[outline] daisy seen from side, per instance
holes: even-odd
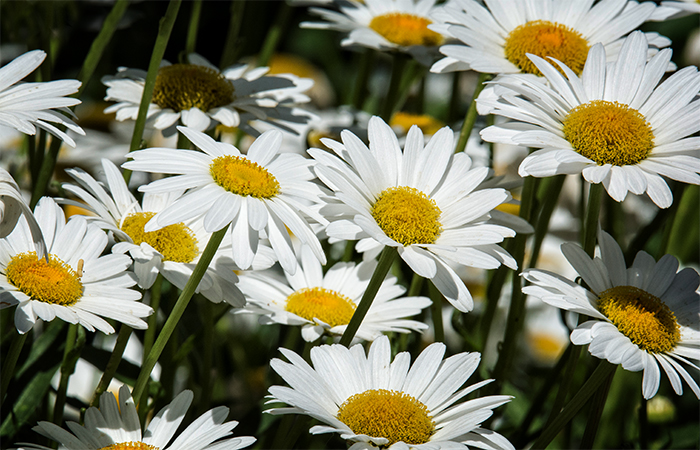
[[[55,125],[61,125],[81,135],[86,133],[67,116],[57,111],[58,110],[71,114],[67,107],[79,104],[80,100],[66,96],[77,92],[81,84],[79,80],[59,80],[44,82],[32,82],[20,83],[20,81],[39,67],[46,57],[46,53],[41,50],[33,50],[17,57],[0,69],[0,125],[8,126],[28,135],[35,135],[37,127],[43,129],[72,146],[76,146],[74,140]]]
[[[279,349],[290,363],[274,358],[270,364],[289,386],[271,386],[269,403],[282,402],[290,406],[270,409],[271,414],[306,414],[324,423],[310,428],[312,434],[339,433],[341,438],[349,441],[353,450],[381,448],[406,449],[466,449],[472,446],[491,449],[514,449],[509,441],[496,432],[480,427],[481,423],[490,417],[493,409],[508,402],[513,397],[502,395],[483,397],[461,402],[465,396],[494,380],[486,380],[467,387],[461,388],[478,366],[481,356],[477,353],[460,353],[444,359],[446,347],[441,343],[433,343],[425,349],[411,366],[409,352],[398,353],[392,362],[389,339],[383,335],[372,343],[367,355],[359,343],[349,349],[341,345],[321,345],[311,349],[312,367],[297,354],[284,348]]]
[[[271,274],[263,272],[245,272],[241,274],[239,286],[248,300],[247,310],[261,315],[261,323],[278,323],[301,326],[302,337],[309,342],[317,341],[325,332],[331,335],[342,335],[365,291],[377,261],[367,261],[357,264],[350,262],[337,262],[324,274],[322,265],[305,245],[301,250],[300,267],[293,276],[285,272],[286,284]],[[386,332],[399,332],[422,331],[429,327],[423,323],[407,318],[418,314],[432,303],[427,297],[401,297],[405,292],[405,288],[398,284],[396,277],[389,275],[382,284],[368,312],[355,335],[360,339],[372,341]]]
[[[341,143],[327,138],[321,141],[338,156],[320,149],[309,149],[309,153],[318,161],[315,170],[319,177],[335,194],[335,199],[328,199],[327,216],[331,222],[325,231],[333,239],[359,240],[358,251],[379,245],[397,248],[398,253],[416,274],[431,280],[444,296],[460,311],[467,312],[473,308],[473,300],[464,283],[447,262],[492,270],[503,264],[516,268],[515,260],[497,244],[516,234],[511,228],[490,222],[492,210],[512,197],[504,188],[477,189],[490,174],[489,168],[471,168],[471,159],[464,153],[454,154],[454,133],[447,127],[440,129],[425,146],[423,135],[417,126],[410,127],[403,151],[394,132],[380,117],[372,117],[368,125],[369,147],[347,129],[341,133]]]
[[[700,294],[697,290],[700,285],[700,275],[690,267],[678,271],[678,260],[667,254],[657,262],[646,252],[640,251],[629,269],[625,263],[624,256],[617,242],[607,233],[599,231],[600,256],[591,259],[580,247],[572,243],[564,243],[561,248],[562,252],[587,285],[588,289],[549,271],[529,269],[521,274],[531,285],[523,287],[523,292],[556,307],[588,316],[592,319],[580,324],[569,336],[574,345],[588,345],[588,350],[593,356],[617,364],[630,371],[643,371],[642,392],[645,399],[653,398],[659,387],[662,367],[675,391],[679,396],[683,392],[681,377],[700,400],[700,388],[683,366],[687,365],[700,373],[700,368],[691,361],[700,359]]]
[[[91,407],[85,413],[84,426],[74,422],[67,422],[70,432],[50,422],[40,422],[33,430],[59,443],[59,449],[122,450],[134,449],[145,450],[235,450],[247,447],[254,443],[256,439],[249,436],[233,437],[232,432],[239,422],[226,420],[230,409],[222,406],[211,409],[200,416],[175,437],[177,429],[181,424],[193,399],[193,392],[187,389],[174,398],[172,402],[161,410],[153,417],[145,431],[142,431],[137,411],[128,386],[123,386],[119,389],[118,398],[111,392],[104,393],[100,398],[99,408]],[[24,448],[47,449],[44,447],[31,445]]]
[[[144,229],[148,232],[176,223],[200,217],[207,232],[218,231],[230,224],[229,233],[234,263],[243,271],[252,266],[261,236],[266,237],[283,269],[294,274],[298,265],[289,232],[311,247],[315,256],[324,264],[326,260],[320,242],[307,221],[307,216],[325,226],[328,222],[316,212],[318,199],[325,191],[312,181],[315,177],[312,168],[314,161],[292,153],[280,153],[282,134],[279,130],[268,130],[253,142],[245,155],[232,145],[215,141],[203,133],[183,127],[177,127],[201,151],[155,148],[136,151],[129,154],[132,161],[125,162],[122,167],[132,170],[176,175],[139,187],[140,191],[147,193],[164,193],[188,189],[182,197],[152,217]]]
[[[78,323],[90,331],[97,329],[107,334],[113,333],[114,329],[104,318],[110,318],[138,329],[145,329],[148,325],[141,319],[153,313],[150,307],[137,301],[142,295],[136,290],[130,288],[136,284],[135,275],[127,270],[131,264],[131,259],[126,255],[101,255],[108,243],[108,236],[98,227],[90,224],[82,217],[71,218],[67,223],[62,209],[50,198],[44,197],[38,203],[34,213],[45,240],[47,253],[45,258],[39,259],[26,220],[21,216],[14,231],[0,241],[0,309],[17,305],[15,312],[15,325],[20,333],[25,333],[33,327],[37,319],[51,321],[57,317],[72,324]]]
[[[696,97],[700,89],[700,75],[696,67],[685,67],[660,84],[672,52],[664,48],[647,62],[647,42],[642,32],[634,32],[625,40],[618,58],[614,63],[606,62],[605,49],[599,44],[592,47],[581,78],[555,59],[551,63],[533,55],[528,55],[550,82],[546,86],[518,75],[501,76],[496,82],[501,88],[496,99],[484,99],[485,106],[495,114],[512,120],[482,130],[481,135],[485,141],[533,147],[538,149],[523,160],[518,170],[521,176],[547,177],[559,174],[581,174],[590,183],[602,183],[610,196],[618,202],[624,200],[628,192],[638,195],[646,192],[654,203],[664,209],[673,202],[671,191],[662,176],[685,183],[700,184],[700,138],[692,136],[700,129],[700,101]],[[556,69],[554,64],[566,73],[566,78]]]

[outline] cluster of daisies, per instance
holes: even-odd
[[[313,80],[244,63],[221,69],[195,53],[176,63],[162,62],[153,80],[145,70],[124,68],[102,79],[117,122],[145,119],[148,127],[167,137],[177,135],[177,148],[166,144],[130,151],[119,165],[103,158],[97,172],[71,167],[57,197],[25,198],[16,177],[1,169],[0,183],[0,308],[14,307],[14,325],[21,336],[56,318],[94,332],[115,333],[115,322],[141,331],[154,326],[157,310],[142,301],[162,280],[243,314],[258,316],[260,324],[296,325],[311,350],[302,355],[283,347],[269,365],[287,385],[269,387],[268,414],[305,414],[316,420],[309,433],[336,433],[356,449],[460,448],[513,449],[509,439],[481,425],[513,397],[506,395],[469,396],[494,380],[464,386],[482,360],[476,351],[447,356],[445,343],[428,344],[412,364],[409,352],[396,353],[390,338],[431,328],[420,319],[436,300],[421,295],[419,280],[426,279],[458,313],[474,311],[476,296],[465,284],[464,270],[509,268],[523,280],[522,293],[585,318],[571,328],[571,343],[588,346],[590,354],[631,371],[643,371],[642,396],[649,400],[658,392],[663,371],[678,395],[686,384],[699,399],[696,361],[700,359],[700,274],[668,254],[657,259],[641,250],[629,265],[620,244],[597,221],[584,230],[597,237],[597,255],[569,241],[560,250],[581,279],[573,281],[558,273],[526,266],[523,257],[505,250],[505,239],[532,234],[539,224],[505,212],[517,204],[506,181],[468,155],[457,142],[467,138],[447,127],[408,126],[405,132],[381,117],[355,113],[339,130],[314,139],[310,131],[324,113],[306,108]],[[308,9],[322,22],[302,22],[302,27],[342,31],[342,46],[407,56],[433,73],[478,71],[486,81],[474,110],[497,119],[479,132],[485,142],[531,148],[516,172],[524,179],[576,174],[592,186],[601,184],[614,202],[645,193],[658,208],[669,208],[675,200],[666,180],[700,185],[700,73],[692,65],[676,71],[667,37],[635,30],[648,21],[658,21],[693,12],[693,4],[600,0],[448,1],[436,6],[436,0],[327,0]],[[70,449],[239,449],[253,444],[255,437],[233,437],[227,407],[209,409],[174,438],[194,395],[186,389],[141,428],[143,397],[133,399],[127,385],[116,395],[106,392],[85,414],[82,424],[39,422],[36,431]],[[39,129],[73,147],[83,131],[72,111],[80,81],[19,82],[38,68],[47,54],[35,49],[0,67],[0,124],[32,136]],[[303,132],[314,144],[301,153],[291,149],[290,139]],[[398,255],[413,276],[410,290],[399,269]],[[85,214],[65,216],[70,207],[84,208]],[[143,116],[142,97],[151,97]]]

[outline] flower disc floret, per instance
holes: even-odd
[[[205,112],[217,107],[225,106],[233,102],[234,87],[229,80],[216,70],[203,66],[191,64],[173,64],[159,69],[153,93],[153,102],[162,108],[169,108],[177,112],[190,109],[195,107]]]
[[[427,443],[435,430],[435,425],[426,406],[410,395],[403,392],[383,389],[372,389],[349,397],[340,407],[337,416],[338,420],[344,423],[356,434],[366,435],[372,437],[382,437],[389,440],[388,446],[401,442],[416,445]]]
[[[81,298],[83,291],[83,286],[77,273],[69,265],[53,254],[48,255],[48,263],[45,258],[38,259],[36,252],[27,252],[14,255],[7,266],[5,274],[9,282],[34,300],[65,306],[70,306],[74,304]]]
[[[278,194],[280,190],[280,185],[276,178],[262,166],[243,157],[229,155],[225,155],[214,159],[210,166],[210,172],[215,182],[229,192],[243,196],[251,196],[257,198],[272,198]]]
[[[504,47],[505,57],[523,72],[542,76],[539,70],[527,56],[528,52],[543,58],[552,57],[564,63],[577,74],[581,74],[588,55],[589,45],[579,32],[561,24],[539,20],[528,22],[513,29],[507,37]]]
[[[393,127],[399,127],[406,132],[410,129],[412,125],[417,125],[425,135],[434,135],[438,130],[446,125],[437,119],[425,114],[420,115],[403,112],[397,112],[392,117],[389,124]]]
[[[159,450],[159,447],[152,446],[142,442],[133,441],[129,442],[115,444],[99,449],[100,450]]]
[[[335,291],[318,287],[301,289],[288,296],[285,308],[287,311],[311,321],[318,319],[332,327],[348,324],[354,313],[356,306],[349,298]]]
[[[433,21],[426,18],[406,13],[393,12],[374,17],[369,24],[370,28],[385,38],[389,42],[402,46],[437,46],[441,44],[443,40],[441,35],[427,28]]]
[[[577,152],[600,165],[609,164],[619,166],[636,164],[648,157],[654,146],[654,136],[651,126],[638,111],[623,104],[601,100],[596,100],[581,105],[571,110],[563,123],[563,130],[566,138]]]
[[[441,212],[435,201],[422,192],[412,187],[401,186],[388,188],[381,192],[377,200],[371,208],[371,214],[379,226],[387,236],[406,247],[412,244],[433,244],[443,229],[439,220]]]
[[[641,289],[631,286],[616,286],[601,293],[598,302],[599,309],[618,329],[622,333],[641,349],[653,353],[661,353],[673,350],[680,339],[680,328],[675,316],[668,306],[657,297]]]
[[[193,231],[182,222],[167,226],[158,230],[151,232],[144,232],[145,224],[157,213],[151,212],[142,212],[138,213],[133,213],[127,216],[122,223],[121,230],[131,237],[136,246],[144,242],[148,244],[163,255],[163,260],[181,263],[188,263],[193,261],[199,253],[198,244],[197,240]]]

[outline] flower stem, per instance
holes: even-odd
[[[194,0],[191,2],[192,6],[192,10],[191,10],[186,43],[185,48],[185,56],[195,52],[196,46],[198,29],[201,13],[202,4],[202,0]]]
[[[396,104],[400,95],[401,80],[404,74],[404,70],[408,62],[408,58],[404,55],[398,52],[393,54],[392,65],[392,70],[390,82],[387,95],[384,102],[380,115],[385,122],[389,123],[392,115],[397,105]]]
[[[369,78],[370,70],[373,60],[374,62],[375,51],[371,49],[367,49],[360,55],[359,59],[357,76],[351,93],[350,104],[357,110],[361,110],[364,103],[367,89],[367,82]]]
[[[169,40],[170,35],[181,4],[181,0],[171,0],[164,16],[160,21],[158,33],[151,57],[147,74],[144,84],[143,92],[129,150],[131,152],[140,149],[146,122],[148,109],[152,96],[158,71]],[[127,169],[123,171],[123,176],[128,186],[131,175],[131,171]]]
[[[648,402],[643,395],[640,395],[640,403],[638,416],[639,422],[639,448],[644,449],[649,448],[649,438],[648,409],[647,411]]]
[[[155,334],[157,327],[157,322],[158,310],[160,306],[163,276],[159,273],[150,290],[151,294],[150,299],[150,305],[154,312],[148,319],[148,327],[145,332],[143,340],[143,354],[144,362],[146,357],[150,352],[155,338]]]
[[[68,329],[68,333],[65,344],[63,361],[60,370],[60,380],[56,395],[56,401],[54,407],[53,422],[60,427],[63,421],[63,416],[67,393],[68,382],[74,370],[85,342],[85,330],[78,324],[71,324]]]
[[[14,335],[7,357],[4,358],[2,370],[0,378],[0,405],[4,401],[7,390],[15,372],[16,364],[27,337],[27,333],[22,334],[18,333]]]
[[[534,241],[529,262],[528,267],[535,267],[538,261],[539,256],[542,244],[547,232],[552,214],[557,204],[566,176],[567,175],[559,175],[545,179],[541,186],[540,191],[544,193],[541,210],[537,219],[534,237]]]
[[[594,256],[596,240],[600,211],[600,207],[602,199],[602,195],[604,187],[602,183],[590,184],[588,200],[585,217],[582,243],[584,251],[592,258]]]
[[[613,369],[603,381],[591,400],[591,406],[588,412],[588,419],[580,446],[581,449],[592,449],[597,431],[609,391],[614,377],[615,372]]]
[[[124,351],[132,332],[132,328],[125,324],[122,324],[120,328],[114,348],[95,391],[90,406],[96,406],[102,393],[106,391],[118,368],[122,358]]]
[[[229,26],[225,43],[220,62],[220,68],[223,69],[233,65],[237,59],[241,46],[239,41],[239,37],[245,3],[245,1],[232,1],[231,4]]]
[[[340,344],[348,347],[352,341],[361,323],[369,309],[381,285],[385,279],[398,253],[396,248],[387,246],[383,250],[381,254],[377,265],[362,298],[345,331],[340,340]]]
[[[444,330],[442,314],[442,301],[443,297],[442,295],[432,282],[429,285],[429,295],[432,301],[431,312],[434,328],[434,337],[436,342],[444,342]]]
[[[412,297],[420,295],[421,290],[425,279],[419,275],[414,273],[408,290],[407,297]]]
[[[278,45],[280,38],[290,19],[291,15],[291,7],[289,3],[285,1],[280,4],[275,21],[271,28],[269,29],[258,58],[257,63],[258,66],[267,66]]]
[[[477,84],[461,129],[460,136],[455,151],[457,153],[464,151],[478,115],[476,108],[476,100],[485,86],[485,82],[490,79],[490,74],[480,73]]]
[[[174,308],[165,323],[156,341],[145,359],[133,390],[132,394],[132,398],[137,399],[141,399],[152,370],[159,358],[190,301],[195,291],[206,271],[212,259],[221,242],[225,236],[229,226],[229,225],[213,233],[192,274],[181,293]]]

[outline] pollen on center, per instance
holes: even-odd
[[[6,267],[5,274],[9,283],[34,300],[65,306],[70,306],[74,304],[81,298],[83,291],[83,285],[77,272],[69,265],[53,254],[49,254],[48,263],[45,258],[38,259],[35,251],[14,255]]]
[[[388,188],[381,192],[377,200],[371,208],[371,214],[379,226],[387,236],[405,246],[413,244],[431,244],[435,242],[443,229],[439,220],[441,212],[435,201],[422,192],[412,187],[401,186]]]
[[[159,448],[139,441],[130,441],[132,442],[127,442],[115,444],[99,449],[100,450],[159,450]]]
[[[158,230],[151,232],[144,232],[145,224],[157,213],[151,212],[140,212],[128,215],[124,220],[121,226],[121,230],[127,234],[133,240],[134,244],[139,245],[144,242],[148,244],[163,255],[163,260],[184,263],[192,262],[199,255],[198,243],[194,232],[182,222],[167,226]]]
[[[538,20],[529,22],[513,29],[505,39],[504,52],[506,59],[518,67],[523,72],[539,75],[543,75],[527,56],[528,52],[543,58],[552,57],[562,62],[578,75],[582,72],[588,53],[589,45],[579,32],[561,24]]]
[[[214,108],[224,106],[233,102],[234,87],[228,79],[216,70],[208,67],[191,64],[174,64],[167,66],[161,67],[158,72],[153,93],[153,102],[162,108],[169,108],[177,112],[190,109],[194,107],[206,112]]]
[[[225,155],[214,159],[210,166],[210,172],[215,182],[229,192],[243,196],[251,196],[257,198],[272,198],[280,192],[280,185],[276,178],[265,168],[243,157],[229,155]]]
[[[399,442],[415,445],[427,443],[435,431],[435,425],[425,405],[410,395],[403,392],[383,389],[372,389],[349,397],[340,407],[336,418],[344,423],[356,434],[361,434],[373,437],[382,437],[389,440],[387,447]]]
[[[352,300],[336,291],[317,287],[312,288],[306,288],[296,291],[287,298],[285,310],[310,321],[318,319],[332,327],[348,324],[354,313],[356,306]]]
[[[397,45],[404,46],[437,46],[443,43],[443,37],[439,34],[426,27],[433,22],[426,18],[407,13],[393,12],[374,17],[369,24],[370,28],[382,36],[388,41]]]

